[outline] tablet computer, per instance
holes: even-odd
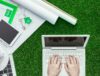
[[[7,23],[3,20],[1,20],[0,23],[0,41],[7,44],[7,45],[12,46],[18,38],[20,36],[20,32]]]

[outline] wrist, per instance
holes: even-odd
[[[55,76],[53,75],[47,75],[50,76]]]
[[[54,75],[47,75],[50,76],[56,76]]]
[[[69,75],[72,76],[80,76],[78,75]]]

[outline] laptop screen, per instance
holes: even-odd
[[[45,46],[48,47],[83,47],[85,43],[86,39],[86,37],[45,37],[44,42],[45,42]]]
[[[6,43],[10,44],[12,42],[19,32],[13,28],[8,24],[4,21],[2,21],[4,20],[0,21],[0,38],[4,40]]]

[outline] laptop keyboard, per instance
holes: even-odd
[[[0,71],[0,76],[13,76],[11,64],[10,59],[6,68],[4,70]]]
[[[62,62],[65,62],[65,57],[71,55],[76,57],[80,59],[81,59],[81,55],[82,57],[81,53],[75,52],[65,52],[65,50],[61,51],[62,50],[58,51],[60,50],[52,50],[54,51],[50,51],[46,52],[45,56],[47,63],[49,61],[50,57],[54,55],[57,55],[61,56],[62,60]],[[73,51],[75,51],[74,49]],[[72,50],[71,49],[71,51],[72,51]]]

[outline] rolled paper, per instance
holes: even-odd
[[[46,20],[52,24],[55,24],[58,18],[58,15],[57,15],[45,8],[40,6],[37,2],[30,0],[11,0],[14,2],[26,8],[38,16],[45,20]]]
[[[77,23],[77,18],[74,17],[66,12],[65,12],[52,4],[49,2],[45,0],[31,0],[34,2],[35,1],[36,2],[40,5],[42,6],[40,7],[44,7],[44,8],[49,10],[53,12],[59,16],[61,18],[70,23],[74,25]]]

